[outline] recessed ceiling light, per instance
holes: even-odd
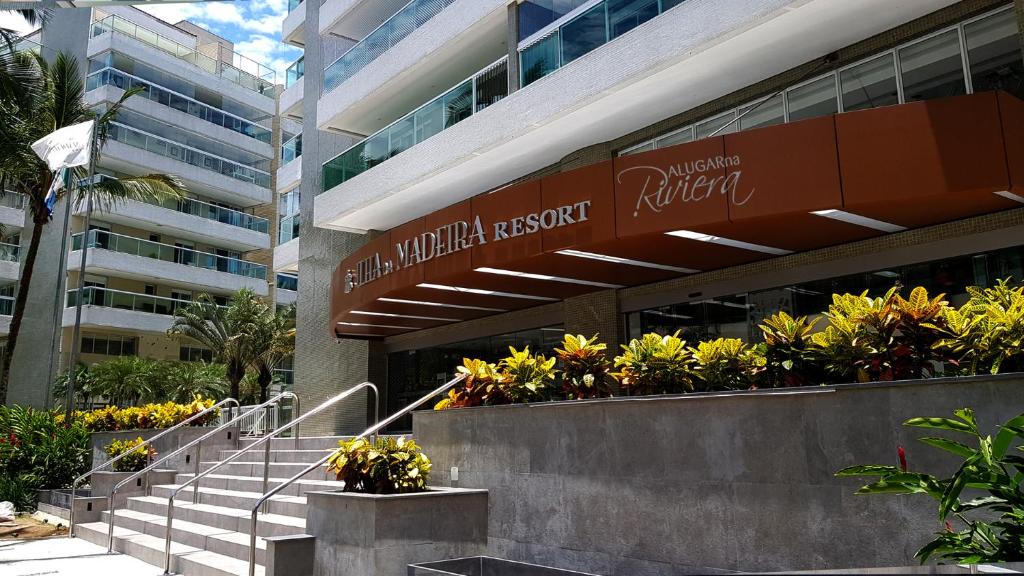
[[[622,288],[622,285],[578,279],[549,275],[532,273],[510,270],[481,267],[473,270],[476,272],[526,278],[537,280],[583,285],[604,288]]]
[[[452,304],[436,302],[389,298],[381,298],[377,300],[382,302],[439,307],[472,310],[499,312],[505,312],[508,310],[499,308],[466,305]]]
[[[557,254],[595,260],[612,263],[663,270],[682,273],[695,273],[699,270],[655,263],[589,252],[574,250],[558,250]]]
[[[776,255],[781,255],[792,254],[791,250],[784,249],[767,246],[701,233],[685,230],[680,230],[672,232],[668,232],[667,235],[693,240],[717,244],[742,249]]]
[[[338,325],[358,327],[380,328],[391,329],[400,329],[413,330],[420,329],[417,327],[402,326],[388,325],[382,325],[361,323],[345,322],[338,322]]]
[[[1000,191],[993,193],[999,196],[1006,198],[1019,203],[1024,203],[1024,197],[1017,194],[1012,193],[1008,191]]]
[[[812,211],[811,214],[817,215],[839,221],[885,232],[899,232],[907,229],[903,226],[835,209]]]
[[[522,294],[463,287],[452,286],[428,283],[421,283],[416,287],[450,291],[488,296],[492,296],[541,301],[556,301],[559,299],[548,297]]]
[[[350,311],[351,314],[355,314],[376,316],[394,318],[401,318],[423,320],[453,322],[460,320],[455,318],[433,317],[429,316],[407,315],[388,313],[365,311]]]

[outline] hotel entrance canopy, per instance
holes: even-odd
[[[725,135],[612,160],[507,187],[466,200],[380,234],[340,263],[332,279],[331,328],[339,338],[383,337],[537,305],[600,290],[638,285],[1022,206],[1024,202],[1024,103],[1005,92],[986,93],[839,114]]]

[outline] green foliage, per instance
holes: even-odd
[[[555,358],[548,359],[543,355],[531,355],[528,345],[522,351],[518,351],[513,347],[509,347],[510,355],[500,361],[498,367],[501,372],[498,388],[498,392],[501,397],[496,403],[523,403],[542,400],[553,382],[555,375]]]
[[[497,395],[497,387],[502,377],[496,365],[479,360],[465,358],[462,366],[457,366],[457,373],[464,377],[461,383],[449,391],[447,396],[435,405],[434,410],[479,406],[486,404]]]
[[[556,348],[555,352],[561,364],[562,391],[566,399],[581,399],[607,397],[612,396],[615,382],[610,373],[612,365],[606,354],[607,345],[597,342],[598,334],[589,339],[582,335],[565,334],[561,348]]]
[[[958,309],[946,308],[943,314],[944,324],[941,328],[944,337],[936,342],[935,347],[951,354],[959,361],[962,372],[969,374],[1024,371],[1024,286],[1013,287],[1007,279],[998,281],[997,286],[981,289],[974,287],[967,288],[971,299]]]
[[[45,488],[62,488],[69,487],[74,478],[87,470],[89,459],[89,433],[79,421],[68,426],[64,425],[62,415],[18,406],[0,406],[0,499],[10,500],[20,509],[34,508],[37,490]]]
[[[422,452],[420,447],[411,439],[387,437],[381,436],[373,443],[363,438],[339,441],[339,448],[327,462],[328,470],[336,475],[337,479],[345,483],[344,491],[377,494],[397,494],[425,491],[431,467],[430,460]]]
[[[694,363],[692,370],[697,388],[704,391],[749,389],[756,386],[758,378],[765,368],[766,360],[760,347],[751,347],[739,339],[731,338],[720,338],[712,341],[700,342],[696,348],[691,348]]]
[[[227,386],[224,365],[202,362],[185,362],[129,357],[117,358],[89,366],[81,365],[77,371],[76,400],[90,402],[101,397],[109,403],[123,406],[144,403],[160,403],[168,401],[188,403],[196,396],[222,398],[226,396]],[[53,394],[54,403],[58,407],[64,406],[68,376],[64,372],[56,381]]]
[[[764,336],[767,383],[772,387],[780,387],[803,386],[813,384],[818,379],[811,339],[811,334],[818,319],[809,320],[806,316],[795,318],[781,311],[765,319],[759,327]]]
[[[1001,426],[994,438],[980,433],[973,411],[966,408],[954,411],[955,418],[912,418],[903,425],[968,435],[977,444],[977,448],[943,437],[919,438],[922,443],[953,454],[962,459],[962,464],[950,478],[939,478],[925,473],[911,472],[906,465],[901,449],[900,467],[879,465],[855,466],[837,471],[836,476],[866,476],[879,477],[876,481],[861,488],[857,494],[926,494],[938,502],[938,520],[944,527],[931,542],[919,550],[915,556],[923,562],[933,558],[968,564],[1024,561],[1024,494],[1021,487],[1024,470],[1021,441],[1024,437],[1024,413]],[[964,489],[969,489],[973,494],[965,496]],[[977,496],[978,490],[988,495]]]
[[[197,396],[189,403],[166,402],[161,404],[147,404],[142,406],[122,408],[115,406],[108,406],[104,408],[86,412],[76,411],[73,415],[73,421],[80,424],[89,432],[106,431],[119,431],[139,429],[168,428],[188,419],[216,403],[211,399],[203,399]],[[215,421],[219,414],[219,410],[215,410],[194,421],[190,425],[201,426]],[[57,420],[63,423],[63,415],[59,415]]]
[[[627,345],[622,346],[624,352],[615,358],[614,366],[620,370],[616,374],[620,381],[621,387],[633,394],[659,394],[688,392],[694,389],[691,371],[693,360],[692,352],[680,338],[678,331],[670,336],[660,336],[656,334],[647,334],[638,339],[634,339]]]
[[[113,464],[114,471],[121,472],[137,472],[142,470],[154,459],[158,452],[150,446],[143,446],[144,441],[140,436],[133,440],[115,440],[105,447],[105,453],[112,459],[125,453],[129,453]]]

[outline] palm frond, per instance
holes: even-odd
[[[94,203],[97,209],[103,211],[108,210],[121,202],[131,200],[152,203],[159,203],[166,200],[174,200],[184,198],[187,190],[181,179],[174,175],[160,174],[150,174],[144,176],[120,178],[104,178],[94,184]],[[87,191],[87,187],[79,187],[76,203],[84,202]]]

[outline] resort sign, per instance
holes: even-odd
[[[744,188],[741,183],[742,172],[740,155],[718,155],[703,159],[674,163],[667,166],[640,165],[628,167],[619,171],[616,177],[617,184],[623,184],[625,179],[629,180],[636,179],[641,183],[632,216],[636,218],[646,211],[659,213],[674,203],[697,203],[715,196],[725,196],[731,204],[738,206],[746,204],[755,194],[756,188]]]
[[[357,262],[354,269],[349,269],[345,276],[344,293],[349,293],[355,288],[372,282],[395,271],[418,265],[431,260],[475,247],[575,224],[585,222],[589,219],[590,199],[494,222],[485,223],[479,215],[467,220],[455,221],[412,237],[399,239],[392,243],[392,253],[383,255],[377,252]]]

